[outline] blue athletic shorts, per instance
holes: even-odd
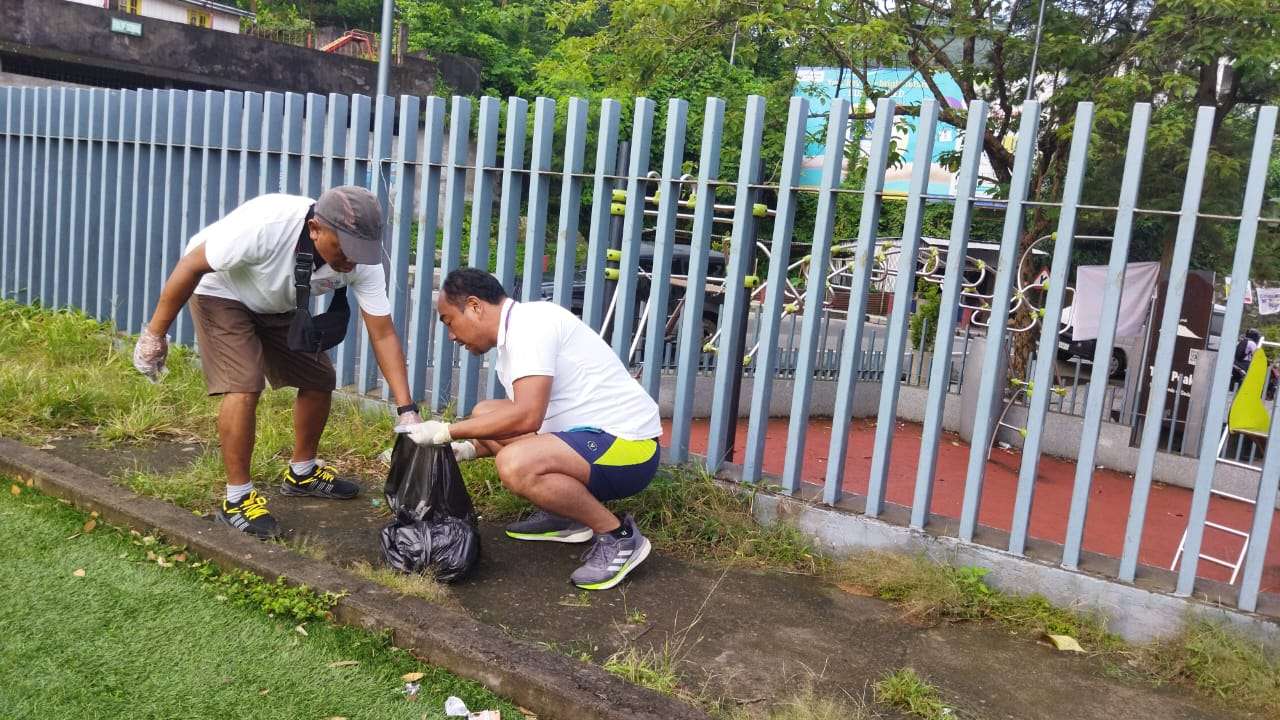
[[[645,489],[656,475],[660,457],[659,447],[656,440],[625,440],[594,428],[574,428],[570,430],[552,433],[565,442],[590,464],[591,469],[587,488],[595,498],[603,502],[624,498],[637,494]]]

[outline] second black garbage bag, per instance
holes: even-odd
[[[404,434],[398,436],[392,451],[391,464],[384,490],[388,507],[394,515],[393,521],[381,530],[380,539],[383,556],[388,566],[405,573],[429,572],[440,581],[453,582],[463,578],[479,562],[480,538],[473,504],[465,486],[459,466],[449,445],[419,446]]]

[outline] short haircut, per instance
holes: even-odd
[[[461,307],[468,297],[473,296],[490,304],[499,304],[508,297],[500,283],[491,273],[475,268],[466,267],[454,270],[447,275],[440,289],[451,304]]]

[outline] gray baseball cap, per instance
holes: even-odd
[[[314,208],[315,217],[336,231],[343,254],[354,263],[370,265],[381,264],[383,259],[382,233],[383,225],[381,209],[375,196],[365,188],[357,186],[339,186],[325,191],[316,202]]]

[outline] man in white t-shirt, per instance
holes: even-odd
[[[532,516],[507,527],[507,535],[515,539],[560,542],[594,542],[570,580],[580,588],[596,590],[614,587],[647,557],[651,547],[630,516],[616,517],[602,503],[640,493],[653,480],[659,461],[660,423],[658,405],[633,378],[602,338],[568,310],[549,302],[518,303],[507,297],[499,282],[487,272],[467,267],[450,273],[443,282],[436,306],[451,338],[477,356],[497,347],[496,370],[508,399],[479,402],[470,418],[450,424],[432,421],[406,427],[411,437],[421,444],[451,444],[459,460],[494,455],[501,483],[539,508]]]
[[[421,421],[409,395],[405,358],[392,322],[383,267],[381,211],[376,199],[366,189],[347,185],[325,191],[318,200],[275,193],[251,199],[191,238],[184,254],[163,287],[156,309],[135,347],[134,365],[154,381],[159,379],[168,352],[167,331],[182,307],[190,301],[208,393],[220,397],[218,428],[228,492],[216,515],[224,524],[267,540],[282,532],[250,478],[257,401],[268,379],[273,387],[295,387],[293,454],[280,486],[283,495],[346,499],[356,497],[360,485],[317,459],[318,444],[329,415],[336,374],[328,355],[320,349],[336,343],[345,333],[346,321],[340,312],[329,317],[330,334],[323,344],[307,334],[323,322],[295,325],[298,304],[308,307],[307,298],[348,287],[355,293],[377,362],[396,400],[402,426]],[[334,302],[346,309],[345,297]]]

